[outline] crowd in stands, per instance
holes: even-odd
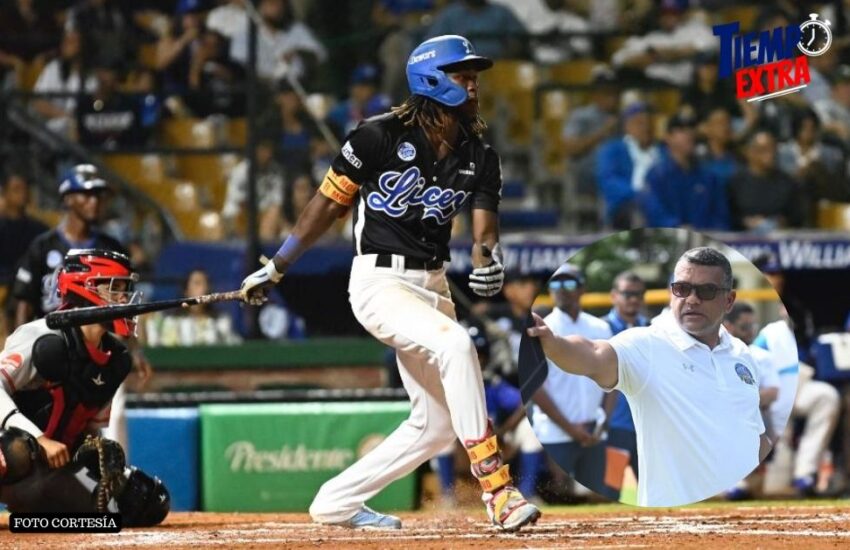
[[[266,214],[262,235],[270,239],[286,229],[285,200],[298,180],[320,181],[341,140],[360,120],[386,111],[406,97],[405,56],[415,43],[429,36],[454,33],[471,37],[479,53],[501,60],[530,60],[535,74],[515,76],[531,91],[570,61],[594,64],[592,76],[565,86],[569,99],[557,150],[563,172],[545,174],[544,179],[569,182],[576,195],[563,199],[593,204],[599,216],[577,230],[636,227],[642,224],[762,232],[788,227],[817,227],[820,201],[850,202],[847,155],[850,142],[850,51],[840,32],[848,25],[843,3],[816,6],[835,21],[833,46],[823,55],[810,58],[811,83],[801,92],[754,104],[735,98],[734,79],[718,78],[718,40],[711,27],[741,12],[743,30],[770,29],[805,20],[814,8],[783,2],[745,6],[725,0],[525,0],[369,0],[346,2],[291,0],[148,0],[130,3],[113,0],[7,0],[0,5],[0,65],[5,89],[31,90],[39,95],[29,103],[50,129],[98,152],[162,146],[161,127],[173,118],[245,117],[250,18],[258,22],[256,37],[256,72],[261,92],[257,108],[261,148],[271,142],[274,162],[260,171],[281,169],[283,184],[263,185],[262,211],[272,205],[277,218]],[[234,215],[241,209],[246,169],[241,166],[230,175],[226,203],[216,205],[234,235]],[[533,194],[541,172],[526,162],[504,170]],[[493,111],[490,138],[497,146],[514,143]],[[676,100],[658,106],[653,90],[675,87]],[[485,95],[500,96],[505,91],[483,79]],[[325,14],[342,8],[350,17],[328,18]]]

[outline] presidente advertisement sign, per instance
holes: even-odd
[[[205,511],[305,512],[323,483],[349,466],[377,445],[409,415],[410,402],[346,402],[342,403],[287,403],[204,405],[200,406],[202,463],[202,504]],[[415,493],[415,473],[393,483],[371,501],[370,505],[383,510],[413,509]]]

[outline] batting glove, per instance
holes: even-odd
[[[493,296],[499,292],[503,285],[505,276],[500,245],[497,244],[494,248],[492,255],[493,262],[487,266],[473,269],[469,278],[470,280],[469,285],[475,294],[485,297],[489,297]]]
[[[246,277],[241,284],[240,290],[243,301],[251,305],[259,306],[263,304],[268,298],[266,294],[266,289],[272,285],[277,283],[283,278],[283,274],[277,271],[273,261],[268,261],[263,267]]]

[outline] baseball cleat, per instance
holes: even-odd
[[[508,485],[492,494],[486,494],[482,497],[485,502],[488,515],[494,525],[507,532],[516,532],[526,525],[535,523],[541,516],[540,510],[534,505],[528,502],[515,487]]]
[[[371,529],[380,530],[401,529],[402,526],[401,521],[398,517],[379,513],[364,505],[353,517],[346,521],[330,524],[355,529]]]

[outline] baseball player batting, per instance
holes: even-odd
[[[125,526],[149,526],[159,524],[168,513],[170,502],[168,491],[159,480],[125,464],[124,452],[117,443],[97,437],[98,431],[108,423],[111,403],[116,391],[132,368],[128,348],[114,335],[127,337],[135,332],[135,320],[120,319],[107,323],[51,331],[42,318],[20,326],[7,340],[0,358],[0,500],[13,512],[120,512]],[[64,265],[57,278],[60,309],[126,303],[133,300],[133,285],[137,278],[126,255],[100,250],[71,250],[64,258]]]
[[[457,437],[463,442],[470,458],[472,472],[480,482],[487,512],[494,525],[511,532],[539,519],[539,509],[528,503],[514,486],[487,415],[481,371],[474,346],[466,330],[457,322],[446,276],[452,219],[466,203],[472,203],[473,267],[469,285],[477,295],[488,297],[500,292],[504,277],[498,227],[501,180],[499,156],[480,138],[485,125],[478,113],[478,73],[491,67],[493,61],[477,55],[471,43],[461,36],[447,35],[431,39],[418,46],[408,58],[407,76],[411,97],[387,114],[366,120],[349,135],[317,192],[272,260],[241,283],[245,300],[256,304],[264,301],[266,288],[280,281],[292,264],[339,217],[353,207],[355,252],[349,286],[350,301],[356,318],[371,334],[396,350],[400,376],[413,404],[410,417],[370,453],[321,487],[309,510],[316,522],[359,528],[400,529],[400,519],[367,509],[364,503],[393,481],[409,473],[441,451]]]

